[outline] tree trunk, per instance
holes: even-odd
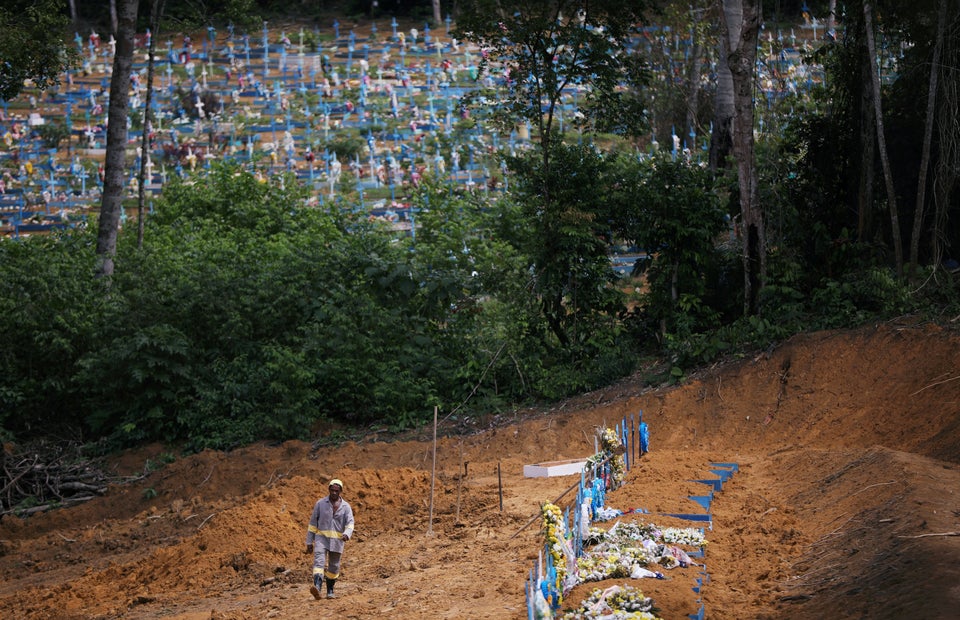
[[[828,16],[825,25],[825,32],[827,37],[833,40],[836,39],[835,27],[836,15],[836,0],[829,0]]]
[[[117,6],[116,4],[117,0],[110,0],[109,7],[110,11],[111,27],[111,33],[115,35],[119,36],[118,27],[118,17]],[[120,1],[126,2],[126,0],[122,0]]]
[[[155,42],[159,32],[159,21],[164,9],[165,0],[151,0],[151,8],[150,29],[151,35],[148,47],[147,77],[145,87],[146,91],[143,114],[140,167],[138,175],[138,223],[137,248],[141,249],[143,244],[144,228],[144,208],[147,177],[147,163],[151,150],[151,143],[152,123],[150,119],[150,109],[152,104],[153,88],[153,82],[155,67],[154,58]]]
[[[737,3],[724,0],[722,9],[725,17],[730,11],[728,20],[723,20],[721,26],[722,32],[719,38],[719,50],[717,62],[717,90],[715,101],[714,115],[709,154],[709,167],[714,172],[726,167],[728,158],[733,148],[733,118],[735,113],[733,79],[729,66],[730,40],[738,41],[740,34],[740,18],[742,11]],[[728,4],[736,5],[728,8]]]
[[[946,239],[949,221],[948,214],[951,204],[951,192],[955,191],[960,177],[960,79],[943,79],[940,91],[937,122],[938,134],[938,156],[933,191],[934,212],[930,235],[931,263],[939,266],[943,258],[944,248],[950,246]],[[945,37],[941,64],[945,69],[960,66],[960,38],[953,36]],[[956,12],[957,4],[952,2],[952,13],[948,30],[952,32],[960,25],[960,13]]]
[[[865,1],[863,5],[864,23],[868,54],[872,67],[871,73],[872,95],[873,99],[877,134],[877,142],[884,178],[891,223],[891,234],[893,243],[896,272],[898,276],[903,276],[903,252],[896,196],[885,139],[881,100],[881,93],[878,69],[875,65],[877,57],[873,31],[873,20],[871,2]]]
[[[440,0],[432,0],[432,9],[434,25],[435,27],[439,28],[442,22],[441,8],[440,4]]]
[[[703,10],[691,8],[691,36],[692,40],[691,63],[689,69],[687,89],[687,109],[685,131],[699,130],[699,122],[698,115],[700,86],[701,82],[700,75],[702,67],[702,42],[698,32],[704,14]],[[695,141],[692,137],[690,146],[691,152],[695,152],[697,148]]]
[[[130,78],[132,66],[134,38],[138,4],[138,0],[123,0],[120,5],[116,46],[111,77],[104,178],[104,185],[99,218],[99,226],[96,252],[98,257],[97,276],[109,276],[113,274],[118,229],[123,198]]]
[[[765,281],[766,259],[766,244],[763,212],[758,203],[757,178],[754,160],[754,136],[753,132],[754,110],[754,80],[759,27],[759,0],[723,0],[722,36],[728,40],[730,52],[728,60],[734,88],[733,152],[737,162],[741,209],[744,281],[744,315],[757,314],[759,295]],[[733,34],[738,32],[739,36],[735,39]]]
[[[859,162],[859,183],[857,195],[858,203],[857,241],[862,242],[872,238],[875,176],[876,134],[876,124],[874,118],[874,109],[869,87],[863,87],[859,97],[861,154]],[[873,71],[873,64],[864,50],[862,55],[863,61],[861,68],[861,84],[870,84],[870,78],[869,74]]]
[[[919,259],[919,246],[925,211],[927,176],[929,167],[934,121],[936,110],[936,99],[940,69],[940,58],[944,40],[947,12],[947,0],[939,0],[937,31],[932,57],[928,89],[926,112],[920,167],[918,177],[917,193],[913,225],[910,246],[910,261],[909,278],[914,279],[917,275],[917,271]]]
[[[69,10],[71,19],[71,23],[76,24],[78,15],[77,16],[76,4],[76,0],[69,0],[68,4],[69,6]]]

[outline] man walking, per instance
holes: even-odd
[[[322,584],[326,579],[326,598],[330,599],[335,598],[334,586],[339,576],[341,559],[345,542],[351,538],[354,530],[354,518],[351,506],[341,498],[343,483],[338,479],[332,479],[328,486],[329,495],[318,500],[313,509],[306,537],[306,553],[313,553],[313,584],[310,589],[311,593],[318,601],[321,597]]]

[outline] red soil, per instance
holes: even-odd
[[[481,431],[439,440],[433,525],[430,535],[431,429],[408,441],[367,440],[314,451],[309,444],[257,445],[227,453],[210,451],[178,459],[135,482],[113,486],[105,496],[69,509],[0,521],[0,605],[4,617],[23,619],[132,618],[185,620],[323,617],[470,618],[526,618],[523,584],[542,544],[537,525],[520,529],[574,482],[571,478],[526,479],[523,464],[584,457],[593,452],[594,430],[642,410],[651,432],[651,450],[629,473],[627,485],[607,496],[609,507],[644,507],[652,513],[697,511],[686,496],[705,492],[690,480],[708,475],[710,461],[739,462],[740,470],[712,501],[714,520],[705,559],[710,578],[702,590],[707,618],[957,618],[960,598],[960,337],[933,325],[892,324],[857,330],[798,336],[764,355],[716,366],[680,387],[645,390],[636,379],[571,400],[549,410],[491,416]],[[311,560],[301,552],[310,508],[331,476],[342,478],[357,518],[356,537],[347,544],[337,600],[315,601],[309,593]],[[632,583],[652,598],[664,619],[682,619],[697,611],[693,568],[668,570],[669,580],[639,580]],[[153,446],[114,458],[109,467],[122,477],[144,472],[168,448]],[[573,606],[601,583],[579,585],[565,599]],[[503,510],[498,492],[498,467],[502,475]],[[645,519],[670,525],[669,519],[651,515]]]

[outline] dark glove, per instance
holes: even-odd
[[[306,548],[304,553],[307,554],[313,553],[314,548],[312,544],[308,544],[307,546],[306,544]]]

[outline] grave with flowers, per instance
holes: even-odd
[[[708,495],[687,495],[686,499],[702,507],[705,512],[651,514],[644,508],[621,510],[607,505],[607,494],[628,483],[628,474],[635,462],[649,450],[649,431],[640,411],[639,424],[625,418],[613,428],[602,428],[597,431],[597,452],[583,462],[580,482],[567,491],[577,488],[576,499],[563,509],[559,502],[566,494],[541,506],[540,522],[544,546],[526,584],[527,618],[554,618],[573,619],[607,617],[653,620],[659,617],[655,602],[631,581],[642,579],[669,580],[668,573],[676,569],[691,580],[692,603],[698,610],[691,618],[702,619],[705,613],[701,591],[709,578],[704,561],[707,545],[706,531],[712,526],[711,505],[714,496],[739,468],[736,463],[709,463],[711,477],[687,481],[692,485],[708,485]],[[621,579],[624,583],[595,588],[575,607],[564,597],[581,584]],[[650,519],[658,516],[673,522],[691,522],[692,526],[662,525]]]

